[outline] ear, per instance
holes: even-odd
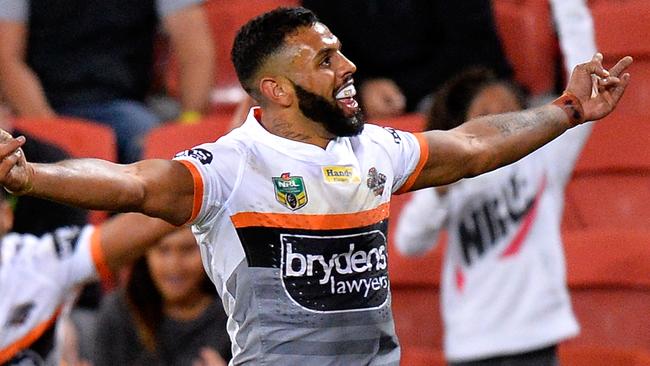
[[[289,88],[289,83],[284,83],[273,78],[262,78],[260,81],[260,90],[264,98],[273,103],[278,104],[284,107],[289,107],[293,102],[292,92]]]

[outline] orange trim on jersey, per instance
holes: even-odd
[[[105,254],[103,248],[101,244],[101,228],[97,225],[93,230],[90,240],[90,250],[91,256],[101,280],[102,283],[109,288],[112,288],[114,284],[112,272],[106,261]]]
[[[184,160],[180,160],[178,161],[188,168],[193,178],[194,190],[193,196],[193,200],[192,213],[190,219],[186,222],[191,222],[196,219],[201,209],[203,197],[204,187],[203,180],[200,173],[194,164]]]
[[[290,228],[296,229],[319,230],[325,230],[346,229],[366,226],[371,225],[389,217],[389,204],[385,203],[373,209],[354,213],[340,214],[314,215],[308,214],[292,214],[249,212],[242,212],[232,216],[231,219],[236,228],[253,227]]]
[[[36,326],[24,336],[0,351],[0,364],[4,364],[21,351],[26,349],[39,339],[50,327],[54,326],[56,321],[62,310],[62,306],[55,310],[55,311],[52,317]]]
[[[398,191],[395,192],[395,194],[400,194],[408,192],[412,187],[419,176],[427,161],[429,156],[429,146],[427,141],[423,133],[414,133],[414,137],[415,136],[420,146],[420,154],[419,161],[411,175]]]

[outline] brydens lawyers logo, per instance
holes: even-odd
[[[308,310],[319,312],[344,312],[374,309],[384,306],[387,302],[389,287],[387,268],[388,262],[386,246],[386,237],[380,229],[348,235],[328,236],[293,235],[287,234],[281,235],[282,249],[282,279],[286,293],[295,303]]]
[[[272,177],[275,193],[276,200],[288,208],[294,211],[303,207],[307,204],[308,200],[307,194],[303,178],[300,176],[292,176],[287,172],[278,177]]]

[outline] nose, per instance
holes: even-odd
[[[351,75],[355,73],[357,69],[356,65],[344,55],[340,52],[339,51],[340,58],[341,56],[341,61],[339,69],[339,76],[343,79],[345,79],[351,77]]]

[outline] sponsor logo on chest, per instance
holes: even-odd
[[[276,200],[283,205],[293,211],[297,210],[305,206],[308,202],[308,198],[304,181],[301,176],[291,176],[289,172],[281,174],[281,177],[272,177],[272,181],[274,186],[275,196]]]
[[[281,235],[282,251],[282,276],[283,284],[289,297],[300,306],[309,310],[321,312],[340,312],[366,310],[381,307],[387,302],[389,287],[387,269],[386,237],[381,230],[373,230],[351,235],[329,236],[290,235],[286,234]]]
[[[352,166],[323,166],[322,169],[323,178],[326,183],[335,184],[358,184],[361,182],[361,178]]]

